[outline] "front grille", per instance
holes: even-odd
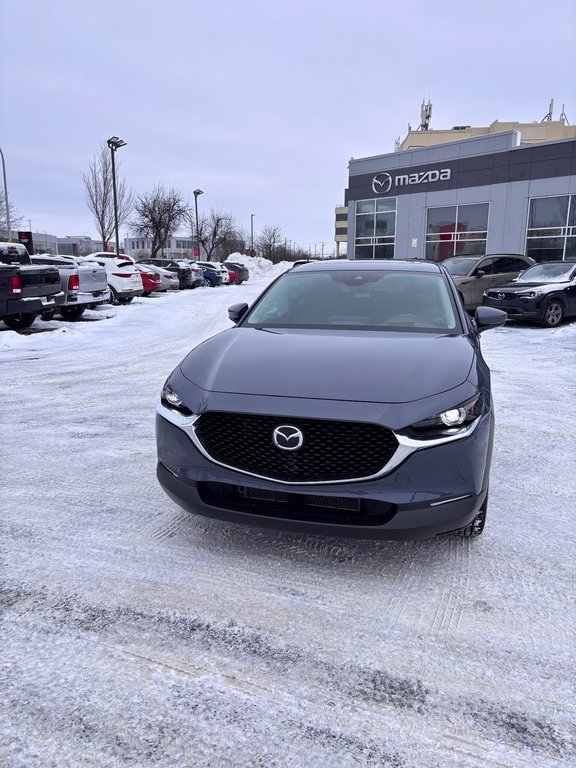
[[[328,523],[344,525],[365,525],[380,526],[386,524],[395,516],[397,509],[395,505],[373,499],[323,496],[274,491],[214,482],[199,482],[197,486],[200,499],[208,505],[249,515],[254,515],[291,520]]]
[[[196,434],[204,449],[213,460],[240,470],[272,479],[295,483],[328,482],[365,478],[375,475],[388,463],[398,445],[395,435],[386,428],[375,424],[327,420],[307,419],[222,412],[206,412],[196,422]],[[276,447],[272,438],[274,429],[282,425],[290,425],[299,428],[304,435],[304,444],[297,451],[285,451]]]
[[[517,298],[517,294],[512,293],[496,292],[492,292],[488,294],[490,299],[498,301],[512,299]]]

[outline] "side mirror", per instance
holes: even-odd
[[[485,270],[481,269],[480,269],[475,273],[475,277],[477,278],[481,278],[486,276],[486,274]]]
[[[492,307],[479,306],[474,315],[475,329],[478,334],[486,330],[504,325],[508,316],[506,312]]]
[[[228,315],[230,320],[235,323],[238,323],[247,311],[250,306],[246,303],[238,303],[228,308]]]

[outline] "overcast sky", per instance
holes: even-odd
[[[555,99],[554,117],[558,119],[564,102],[568,120],[576,123],[576,3],[572,0],[514,3],[486,0],[480,4],[418,0],[410,2],[317,0],[225,0],[203,3],[192,0],[102,0],[89,4],[67,0],[7,0],[0,11],[0,144],[5,156],[10,200],[36,231],[59,235],[97,235],[85,198],[81,176],[104,140],[115,134],[128,142],[117,154],[125,180],[139,194],[159,183],[178,188],[192,201],[194,188],[204,189],[199,208],[230,212],[248,232],[252,212],[256,234],[264,224],[279,224],[285,237],[306,248],[324,242],[333,247],[334,206],[343,203],[349,158],[393,152],[396,137],[405,138],[408,122],[417,128],[423,98],[433,103],[431,128],[449,128],[456,124],[487,125],[496,120],[540,121],[546,114],[551,96]]]

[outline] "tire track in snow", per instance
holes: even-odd
[[[546,716],[536,716],[485,698],[446,694],[413,676],[400,676],[381,669],[352,664],[338,664],[316,658],[309,651],[284,643],[262,631],[232,622],[214,622],[204,618],[175,611],[147,611],[119,605],[114,607],[88,604],[77,596],[52,594],[45,590],[33,594],[15,591],[4,600],[13,619],[20,613],[27,623],[37,614],[48,633],[73,630],[148,663],[169,667],[204,680],[207,665],[197,662],[204,656],[210,657],[210,683],[232,688],[259,701],[264,697],[271,707],[278,687],[282,689],[284,716],[292,718],[305,702],[319,718],[317,707],[335,707],[342,717],[352,708],[365,721],[371,721],[380,712],[388,721],[391,715],[427,727],[427,735],[418,746],[419,753],[430,740],[430,731],[444,733],[448,722],[451,732],[466,732],[470,737],[468,751],[473,759],[475,742],[480,744],[485,758],[487,743],[503,743],[514,754],[529,749],[538,765],[552,765],[551,760],[576,759],[576,746],[569,734],[560,732]],[[407,765],[395,746],[392,751],[386,741],[378,748],[388,761],[379,765]],[[358,735],[334,733],[334,743],[350,740],[359,748]],[[180,658],[147,649],[176,647]],[[310,733],[321,733],[326,727],[318,724]],[[148,647],[141,648],[142,637],[148,637]],[[391,737],[384,722],[384,736]],[[218,659],[222,659],[222,671],[218,671]],[[364,765],[379,764],[365,760]],[[516,768],[516,760],[509,763]]]
[[[431,623],[432,631],[442,634],[455,634],[458,630],[464,607],[468,589],[470,565],[470,540],[456,536],[446,537],[450,543],[449,574],[449,585],[443,593]]]

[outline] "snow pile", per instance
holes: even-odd
[[[275,265],[267,259],[258,256],[254,257],[239,253],[232,253],[226,260],[246,266],[250,271],[250,278],[258,278],[267,277],[272,279],[289,269],[293,266],[292,262],[283,261]]]

